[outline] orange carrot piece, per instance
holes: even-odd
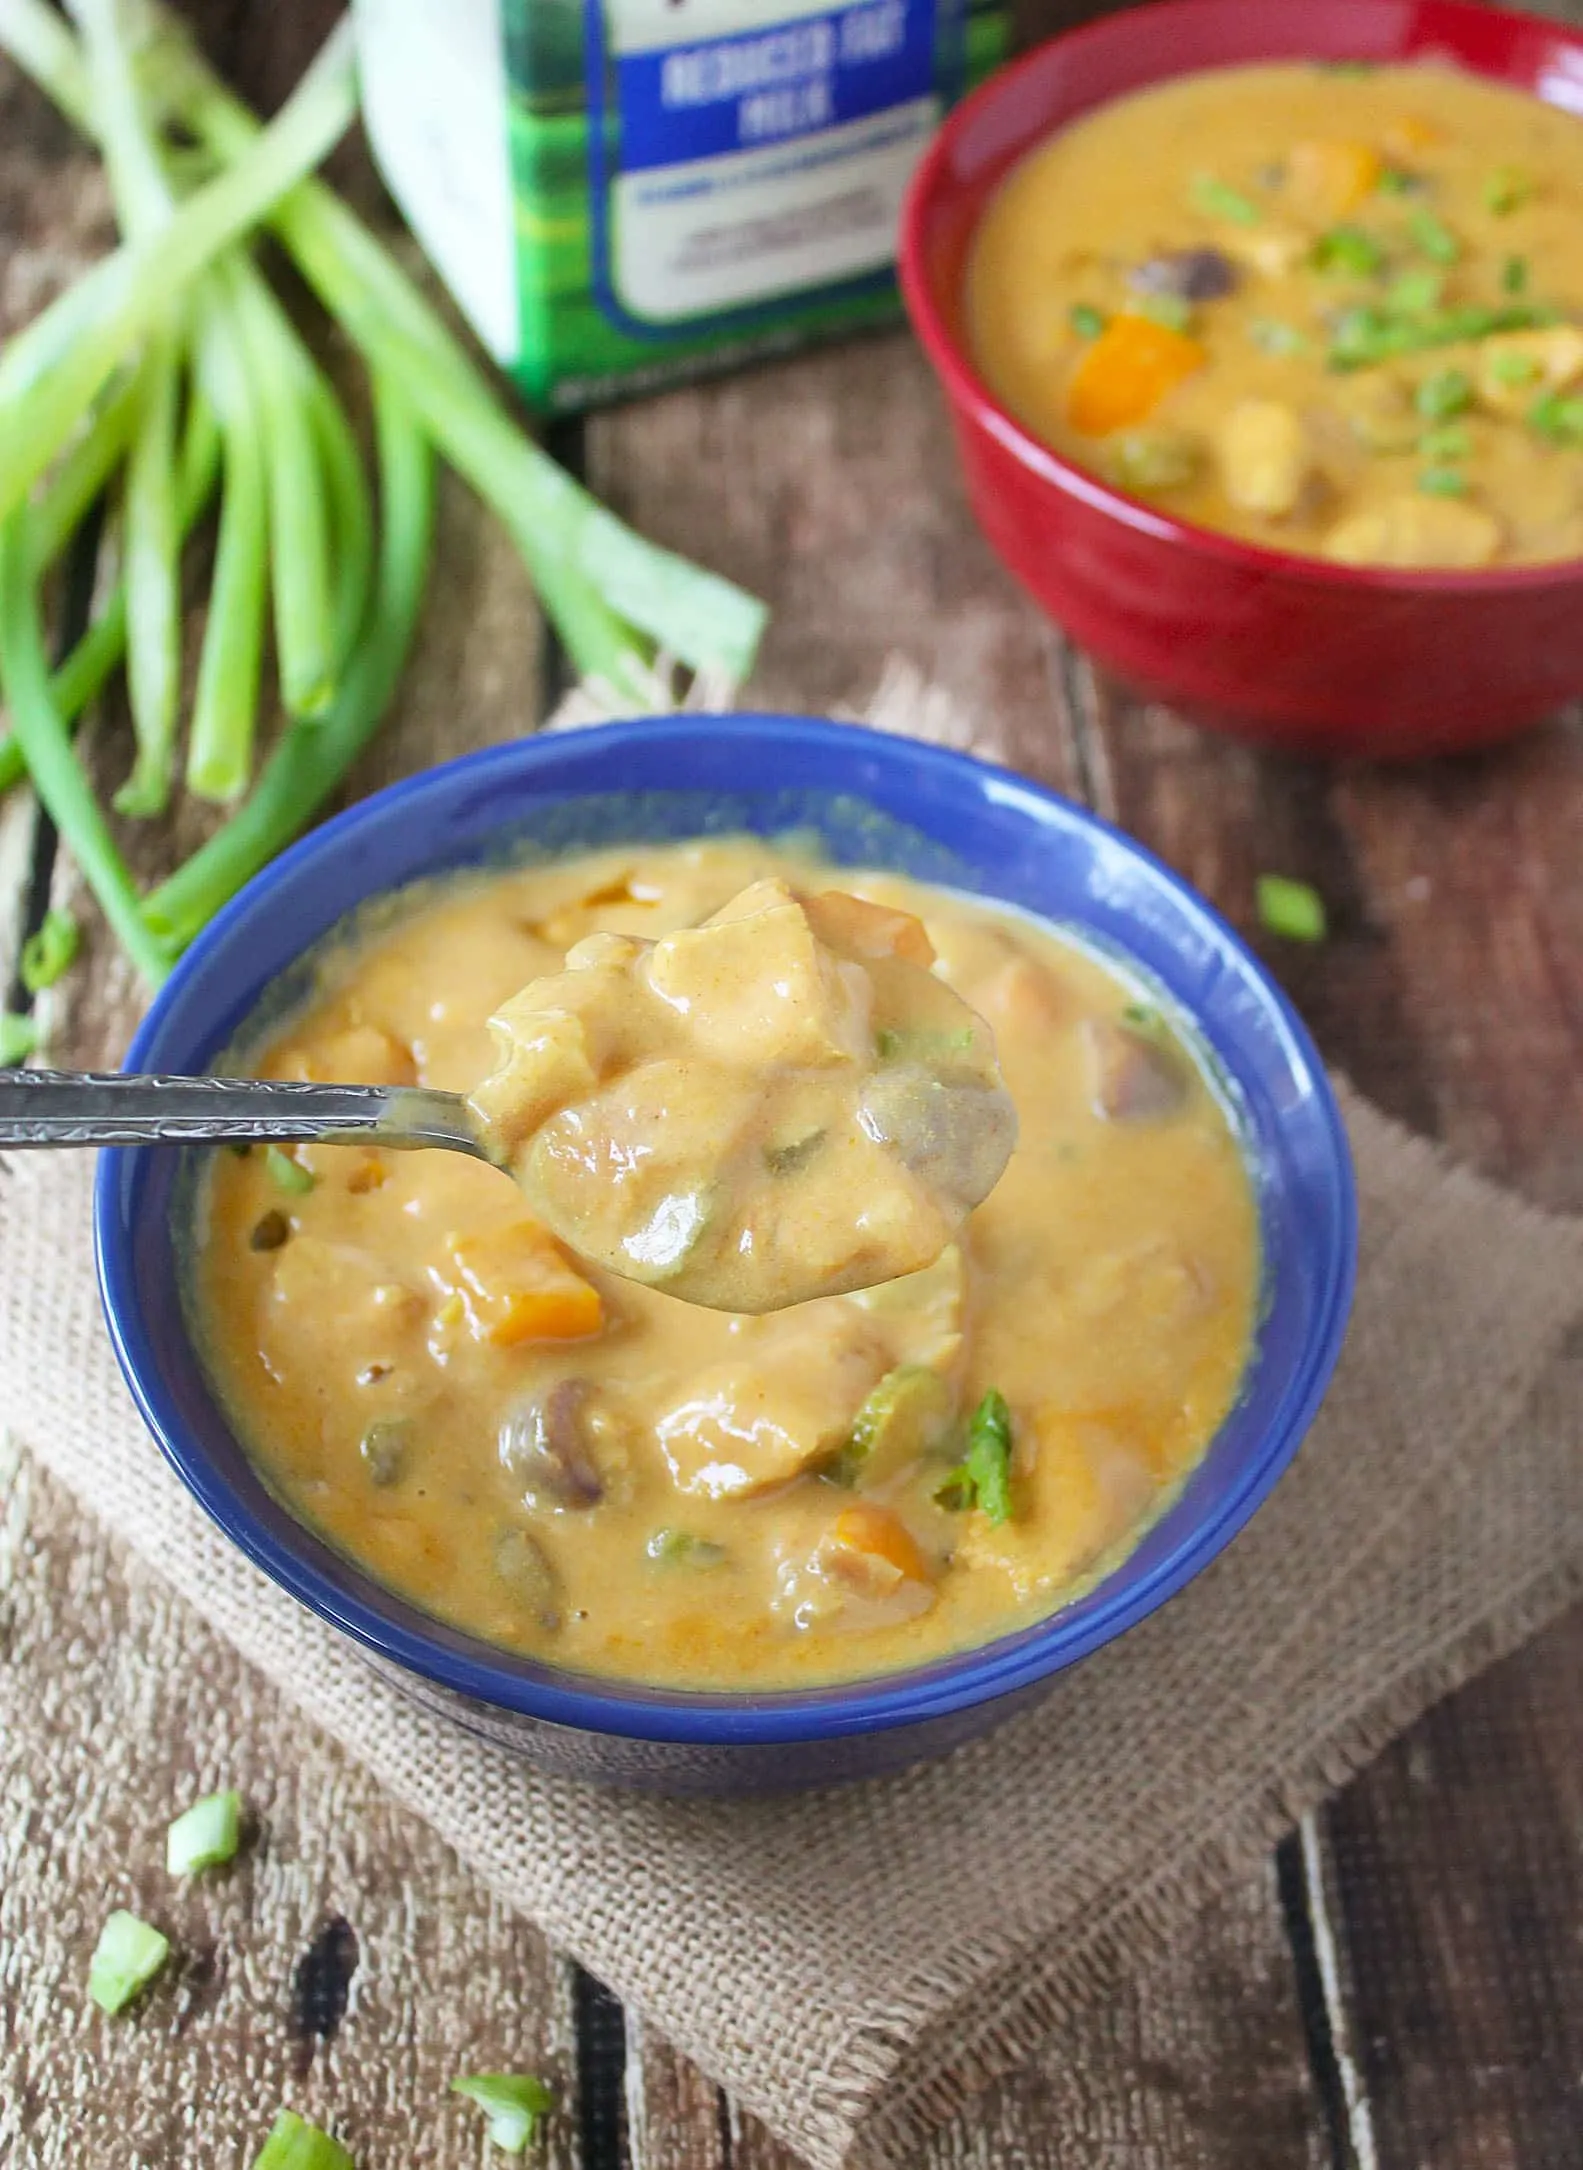
[[[1366,142],[1332,139],[1316,139],[1296,142],[1288,155],[1288,189],[1293,199],[1305,212],[1327,221],[1341,218],[1358,207],[1377,188],[1384,166],[1379,152]]]
[[[1087,436],[1101,436],[1142,421],[1177,383],[1197,370],[1208,357],[1199,341],[1144,316],[1123,313],[1113,318],[1102,333],[1087,345],[1072,375],[1068,390],[1067,413],[1073,427]]]
[[[598,1333],[603,1322],[600,1293],[567,1264],[549,1237],[534,1221],[521,1221],[502,1228],[447,1239],[471,1327],[477,1337],[503,1347],[531,1339],[576,1339]]]
[[[900,1578],[927,1583],[933,1580],[927,1560],[908,1529],[891,1510],[870,1502],[859,1502],[843,1509],[832,1527],[830,1542],[836,1560],[843,1553],[881,1562],[893,1569]]]

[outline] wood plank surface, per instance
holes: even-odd
[[[437,2100],[464,2037],[480,2063],[544,2064],[564,2082],[549,2160],[567,2170],[790,2170],[790,2158],[673,2051],[628,2017],[624,2052],[595,2051],[584,1995],[531,1929],[501,1914],[439,1845],[171,1606],[158,1585],[14,1458],[0,1475],[0,2159],[38,2166],[237,2161],[281,2093],[341,2113],[375,2166],[483,2159],[470,2115]],[[915,351],[897,335],[594,418],[584,432],[589,479],[646,531],[755,585],[776,610],[753,696],[764,705],[861,710],[899,650],[942,689],[941,717],[999,756],[1096,805],[1171,859],[1265,948],[1328,1055],[1383,1105],[1548,1204],[1583,1205],[1583,730],[1575,717],[1491,757],[1386,773],[1276,760],[1197,732],[1096,677],[1042,622],[999,569],[965,514],[938,398]],[[1574,2170],[1583,2157],[1582,1618],[1573,1618],[1433,1713],[1317,1820],[1307,1910],[1272,1870],[1224,1899],[1059,2060],[1033,2060],[928,2150],[934,2170],[1323,2170]],[[529,725],[544,675],[540,623],[515,557],[454,485],[444,496],[439,571],[417,666],[355,789]],[[0,330],[27,315],[107,237],[103,188],[65,130],[0,69]],[[125,1896],[178,1926],[197,1961],[172,1977],[133,2028],[112,2029],[82,2008],[74,1986],[105,1906]],[[257,1854],[211,1887],[173,1898],[156,1870],[158,1831],[185,1783],[229,1778],[243,1763],[265,1833]],[[276,11],[205,0],[204,35],[251,96],[275,103],[336,8],[329,0]],[[125,971],[95,935],[86,967],[55,998],[51,1034],[63,1060],[114,1059],[138,1002]],[[1312,879],[1331,905],[1335,937],[1316,952],[1267,943],[1251,928],[1253,876],[1267,869]],[[333,1919],[349,1922],[360,1955],[345,2016],[329,2041],[303,2038],[293,1986],[311,1948],[334,1976]],[[510,2014],[470,2006],[470,1961],[507,1958],[522,1987]],[[14,797],[0,841],[13,907],[32,817]],[[73,1693],[36,1697],[40,1650],[74,1651]],[[1024,0],[1024,29],[1042,31],[1097,10],[1064,0]],[[156,1680],[136,1656],[181,1633],[187,1670]],[[112,705],[95,739],[102,774],[120,774],[125,734]],[[180,829],[133,846],[150,874],[192,837]],[[337,1842],[305,1859],[292,1834],[309,1826]],[[81,907],[74,875],[62,865],[54,893]],[[367,168],[345,159],[338,172],[366,196]]]

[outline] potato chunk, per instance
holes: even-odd
[[[448,1237],[445,1246],[453,1289],[463,1297],[469,1327],[474,1337],[506,1348],[525,1341],[578,1339],[598,1332],[603,1322],[599,1292],[567,1264],[551,1239],[536,1223],[524,1220],[499,1228]]]
[[[855,1062],[867,1051],[869,995],[862,973],[844,964],[819,942],[807,912],[782,882],[755,884],[710,922],[658,940],[647,962],[647,980],[654,992],[684,1017],[697,1048],[718,1059],[758,1064]]]
[[[1492,562],[1500,550],[1503,533],[1497,520],[1482,507],[1457,499],[1405,493],[1340,520],[1325,537],[1325,555],[1339,562],[1360,565],[1407,566],[1448,570],[1472,568]]]
[[[1246,398],[1233,409],[1221,429],[1218,448],[1223,486],[1232,502],[1248,510],[1274,517],[1290,516],[1302,500],[1314,474],[1313,459],[1299,415],[1282,401]]]

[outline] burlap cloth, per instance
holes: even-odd
[[[1349,1098],[1362,1201],[1362,1263],[1355,1323],[1325,1411],[1288,1475],[1231,1550],[1163,1611],[1062,1679],[1042,1707],[944,1763],[858,1790],[747,1804],[668,1803],[555,1783],[410,1705],[325,1628],[242,1561],[191,1502],[143,1432],[115,1368],[94,1295],[87,1157],[24,1158],[0,1176],[0,1419],[285,1692],[456,1847],[462,1858],[817,2165],[895,2163],[968,2096],[1158,1950],[1218,1882],[1249,1871],[1281,1829],[1437,1698],[1532,1630],[1583,1584],[1583,1223],[1552,1219],[1478,1180]],[[516,1979],[502,1963],[492,1994],[509,2003]]]

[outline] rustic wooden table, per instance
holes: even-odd
[[[1335,933],[1313,952],[1258,941],[1335,1063],[1385,1108],[1543,1204],[1583,1208],[1583,718],[1571,714],[1497,755],[1386,773],[1266,757],[1196,731],[1108,685],[1038,617],[994,562],[965,514],[937,395],[902,333],[562,427],[556,449],[645,532],[733,573],[775,609],[752,698],[766,707],[861,710],[893,651],[917,664],[1006,759],[1116,820],[1164,855],[1246,930],[1256,872],[1273,868],[1311,880],[1330,902]],[[1212,1907],[1193,1938],[1088,2028],[1081,2056],[1032,2063],[930,2150],[936,2164],[1134,2170],[1578,2170],[1583,2148],[1583,1617],[1575,1615],[1445,1704],[1284,1844],[1259,1878]],[[187,1709],[156,1709],[117,1655],[159,1612],[130,1567],[44,1491],[24,1514],[25,1458],[0,1459],[0,1675],[11,1674],[0,1792],[0,2155],[19,2164],[189,2164],[204,2102],[255,2094],[272,2029],[301,2039],[299,2069],[334,2026],[361,1936],[378,1933],[446,1980],[445,1910],[470,1907],[471,1934],[515,1955],[527,2038],[568,2078],[571,2106],[550,2144],[564,2170],[791,2170],[790,2159],[693,2069],[522,1926],[489,1909],[443,1850],[349,1770],[313,1783],[337,1788],[346,1843],[287,1894],[299,1955],[226,1988],[242,2010],[198,2052],[183,2037],[217,1987],[200,1954],[166,2012],[104,2050],[91,2094],[64,2101],[51,2049],[52,1965],[72,1963],[132,1842],[132,1795],[158,1799],[206,1695],[216,1725],[244,1692],[229,1654],[203,1646]],[[361,791],[441,755],[532,727],[558,690],[560,667],[511,551],[452,487],[423,653],[393,721],[356,780]],[[93,163],[29,88],[0,73],[0,332],[26,319],[109,235]],[[211,46],[256,100],[274,101],[334,8],[263,9],[235,0],[200,10]],[[76,882],[23,794],[0,811],[0,935],[7,956],[52,895],[83,908]],[[55,1053],[86,1065],[119,1057],[137,996],[98,934],[51,1020]],[[442,2160],[404,2147],[399,2066],[423,2006],[419,1988],[379,2053],[390,2060],[361,2115],[382,2163]],[[72,1642],[73,1693],[35,1693],[7,1593],[27,1561],[35,1633]],[[254,1762],[274,1757],[289,1795],[294,1721],[270,1697],[250,1706]],[[192,843],[193,815],[134,846],[150,874]],[[122,760],[115,715],[98,725],[94,756],[114,772]],[[1025,5],[1025,30],[1051,29],[1081,7]],[[340,176],[369,196],[354,154]]]

